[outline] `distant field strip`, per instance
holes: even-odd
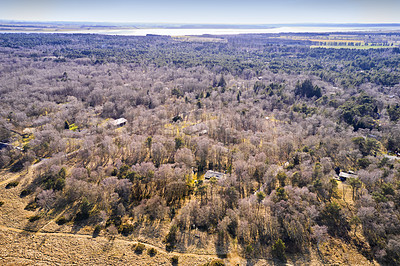
[[[361,50],[372,49],[381,49],[396,48],[393,46],[372,46],[366,45],[360,46],[356,46],[338,45],[311,45],[310,48],[322,48],[345,49],[357,49]]]

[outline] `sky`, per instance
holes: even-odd
[[[33,21],[63,21],[96,22],[141,23],[168,23],[217,24],[264,24],[319,23],[400,23],[400,0],[139,0],[33,0],[0,0],[0,20]]]

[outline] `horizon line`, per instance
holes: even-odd
[[[208,22],[200,23],[174,22],[123,22],[101,21],[67,21],[59,20],[61,21],[43,20],[18,20],[0,19],[0,22],[15,23],[41,23],[45,24],[58,23],[85,24],[99,24],[116,25],[120,26],[125,25],[164,25],[164,26],[171,25],[185,25],[200,26],[204,25],[217,26],[313,26],[317,25],[324,26],[331,26],[335,25],[348,26],[358,26],[400,26],[400,22],[357,22],[358,23],[350,22],[337,22],[333,23],[319,22],[310,22],[288,23],[212,23]]]

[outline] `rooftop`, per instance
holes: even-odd
[[[222,178],[226,174],[218,172],[210,170],[208,171],[207,171],[204,177],[206,179],[208,179],[206,180],[213,178],[211,177],[216,177],[218,179]]]
[[[124,118],[121,118],[117,119],[113,121],[111,121],[111,124],[115,126],[121,126],[126,124],[127,120]]]

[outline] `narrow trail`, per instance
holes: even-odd
[[[17,173],[15,173],[15,175],[8,178],[0,182],[0,186],[1,186],[10,182],[14,181],[22,176],[28,176],[32,171],[33,170],[42,164],[45,161],[41,161],[33,165],[29,166],[30,167],[26,170],[22,170],[21,172]]]
[[[14,181],[20,177],[21,176],[23,175],[21,174],[16,174],[16,175],[4,180],[0,182],[0,186],[5,185],[3,184],[8,184],[10,182]]]
[[[54,222],[54,224],[57,220],[58,219],[68,210],[66,209],[65,209],[55,217],[48,222],[39,229],[38,228],[37,232],[43,231],[45,227],[46,227],[52,223]],[[76,204],[75,202],[74,205],[72,206],[73,208]]]
[[[32,234],[38,236],[45,236],[68,237],[75,238],[92,239],[96,239],[126,244],[135,244],[139,243],[144,245],[148,248],[153,248],[157,250],[157,252],[170,255],[175,255],[193,257],[202,257],[206,258],[215,259],[219,257],[214,254],[204,254],[188,253],[173,251],[175,252],[169,252],[157,246],[148,243],[135,240],[128,240],[116,238],[111,239],[107,237],[103,236],[99,236],[95,238],[92,237],[92,235],[84,234],[69,233],[51,232],[43,232],[31,230],[14,228],[0,225],[0,230],[5,231],[18,233],[25,234]]]

